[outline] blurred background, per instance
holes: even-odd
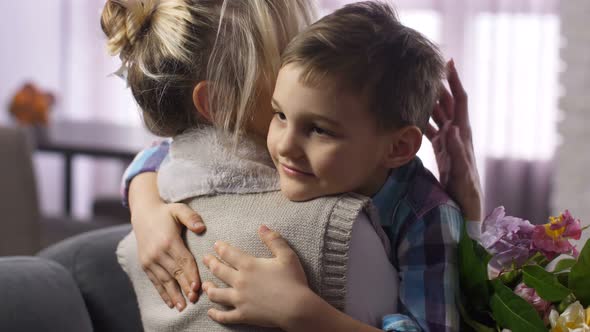
[[[423,33],[438,44],[447,59],[454,59],[468,94],[477,160],[486,196],[486,211],[503,204],[508,214],[526,218],[535,223],[545,223],[547,217],[566,208],[587,223],[590,219],[590,176],[586,170],[590,165],[586,143],[590,136],[586,126],[590,121],[588,112],[590,84],[590,40],[586,27],[590,6],[585,0],[393,0],[403,23]],[[0,2],[0,38],[3,50],[0,54],[0,126],[17,126],[16,121],[7,110],[16,93],[29,81],[40,90],[53,94],[54,100],[45,129],[28,129],[33,137],[50,138],[32,149],[34,176],[40,214],[44,216],[69,216],[83,221],[102,213],[126,218],[118,208],[121,175],[131,155],[154,140],[143,128],[140,114],[124,81],[112,75],[120,65],[119,59],[108,56],[99,22],[104,0],[22,0]],[[427,166],[436,174],[436,166],[430,145],[426,142],[419,154]],[[321,14],[326,14],[353,0],[320,0]]]

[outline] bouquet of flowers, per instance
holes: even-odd
[[[579,220],[574,218],[567,210],[557,217],[550,217],[549,222],[543,225],[533,225],[529,221],[506,215],[503,207],[498,207],[482,223],[481,235],[475,240],[470,238],[464,228],[459,247],[459,270],[461,286],[461,297],[458,301],[464,330],[485,331],[497,331],[505,329],[515,332],[555,331],[562,332],[574,331],[590,332],[590,240],[579,253],[570,240],[579,240],[583,229]]]

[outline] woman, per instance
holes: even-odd
[[[172,298],[169,295],[171,292],[174,299],[182,298],[182,296],[178,296],[178,288],[175,289],[175,286],[173,282],[171,283],[170,275],[173,275],[177,277],[191,300],[195,300],[195,292],[196,284],[192,285],[190,281],[193,280],[189,274],[183,275],[185,270],[177,268],[173,258],[171,262],[170,256],[163,261],[156,264],[149,264],[151,263],[144,264],[148,273],[152,273],[152,275],[156,275],[156,273],[151,271],[154,270],[159,266],[163,266],[167,268],[168,275],[162,272],[162,268],[158,269],[158,278],[152,278],[152,282],[154,282],[159,290],[161,295],[165,300],[168,295],[168,299]],[[441,132],[446,134],[442,135],[438,135],[438,137],[445,137],[449,136],[449,146],[451,149],[454,147],[453,142],[458,138],[456,130],[449,130],[447,125],[447,129],[441,126]],[[134,188],[139,180],[139,176],[131,185],[131,198],[130,202],[132,207],[132,211],[135,210],[133,198],[134,194]],[[191,260],[187,258],[181,258],[177,261],[183,264],[179,265],[187,265],[186,261],[190,267]],[[138,235],[138,240],[141,248],[141,242],[145,240],[140,240],[140,234],[141,232],[136,225],[136,222],[134,222],[134,228],[136,228],[136,232]],[[445,104],[447,110],[453,109],[448,107],[448,101],[453,99],[448,97],[443,99],[441,104]],[[207,291],[212,292],[210,297],[216,297],[213,295],[215,291],[212,285],[207,285]],[[207,264],[219,264],[213,259],[208,257],[206,260]],[[274,315],[275,317],[279,317],[279,319],[289,316],[287,312],[283,314],[279,315]],[[173,206],[173,208],[177,208],[182,210],[180,213],[180,215],[187,212],[182,207],[178,206]],[[237,309],[233,311],[235,315],[237,312],[240,317],[240,311],[236,305]],[[178,252],[182,252],[182,248],[179,246],[172,250],[178,250]],[[189,257],[185,253],[180,255],[180,257]],[[203,229],[203,225],[197,225],[196,229],[197,228]],[[134,211],[134,216],[133,221],[138,219],[134,217],[137,215]],[[178,255],[171,254],[171,257],[179,257]],[[147,201],[144,196],[141,201],[145,202]],[[191,226],[195,229],[195,225],[191,222]],[[179,212],[175,212],[175,215],[179,215]],[[192,295],[191,293],[190,286],[192,286]],[[183,306],[181,303],[180,308],[181,310]],[[439,115],[444,114],[439,111]],[[446,146],[444,143],[440,146]],[[313,312],[322,312],[318,310]],[[224,248],[223,244],[220,248]],[[165,281],[162,283],[158,282],[160,281]],[[157,196],[157,191],[154,191],[156,194]],[[140,256],[142,251],[140,250]],[[295,289],[301,289],[300,287]],[[332,321],[337,321],[335,320],[329,320]],[[348,326],[351,327],[350,323]],[[269,234],[268,232],[265,234]],[[192,269],[193,271],[196,269]]]
[[[388,260],[388,242],[382,229],[367,211],[369,200],[358,195],[330,195],[299,203],[288,201],[279,191],[277,175],[262,139],[268,132],[270,96],[278,68],[275,58],[308,18],[308,4],[302,1],[265,0],[227,1],[174,0],[160,1],[107,1],[100,21],[111,53],[120,56],[127,73],[127,81],[149,127],[153,132],[174,137],[169,157],[160,169],[159,186],[161,195],[171,202],[187,202],[210,219],[209,231],[200,238],[189,232],[185,240],[194,255],[203,256],[218,237],[228,238],[260,256],[266,252],[264,246],[250,236],[261,220],[288,232],[307,270],[298,276],[332,305],[370,325],[379,325],[381,315],[396,311],[397,273]],[[166,301],[169,307],[176,305],[182,313],[166,310],[151,282],[162,276],[164,268],[171,268],[168,260],[144,273],[145,262],[136,251],[143,235],[135,231],[118,244],[117,255],[120,263],[129,276],[136,291],[144,327],[147,331],[183,331],[198,328],[209,331],[228,330],[207,318],[205,311],[210,304],[206,298],[195,305],[184,309],[178,301]],[[371,296],[362,286],[370,282],[381,291]],[[240,330],[258,330],[253,327],[240,327]],[[191,288],[185,288],[185,293],[190,297]],[[362,259],[368,256],[373,257],[368,263]],[[379,271],[374,277],[369,271]],[[359,233],[363,240],[355,240]]]

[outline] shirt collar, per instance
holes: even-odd
[[[421,160],[417,157],[402,167],[396,169],[392,169],[386,181],[379,191],[371,198],[378,211],[382,225],[388,224],[394,214],[397,203],[406,193],[411,180],[415,176],[416,170],[422,166]]]

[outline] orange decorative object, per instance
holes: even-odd
[[[49,113],[55,102],[55,96],[51,93],[43,92],[31,83],[25,83],[23,87],[19,89],[12,99],[9,107],[9,111],[19,124],[24,125],[48,125]]]

